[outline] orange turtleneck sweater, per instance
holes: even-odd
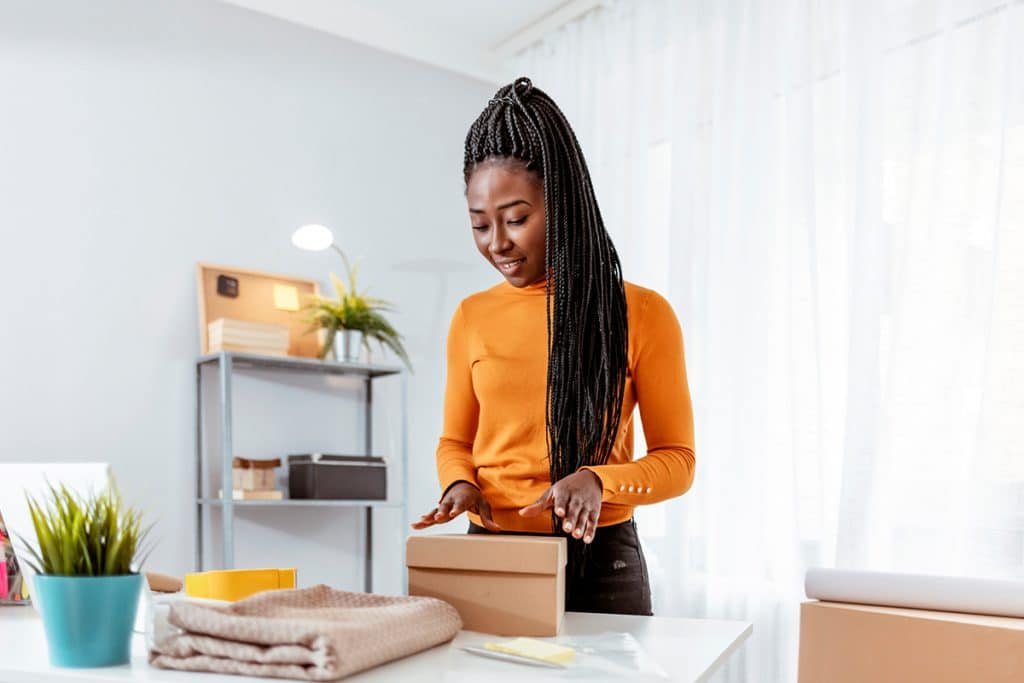
[[[545,282],[518,289],[504,282],[462,300],[452,319],[447,346],[447,383],[444,407],[444,425],[436,455],[441,491],[445,491],[460,479],[477,485],[492,508],[494,519],[504,530],[551,533],[550,516],[520,517],[517,510],[535,501],[551,485],[547,457],[545,414],[547,358]],[[695,464],[692,407],[686,375],[682,331],[669,303],[656,292],[627,282],[625,286],[629,332],[628,365],[619,435],[607,465],[589,467],[602,481],[603,493],[599,527],[630,520],[636,505],[656,503],[685,493],[693,482]],[[638,404],[648,449],[646,456],[633,460],[633,412]],[[470,514],[470,520],[480,525],[479,516]]]

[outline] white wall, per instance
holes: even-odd
[[[450,313],[460,298],[495,281],[472,247],[460,177],[463,135],[494,87],[217,2],[168,0],[5,1],[0,11],[0,461],[109,461],[128,500],[145,507],[161,541],[148,566],[177,574],[192,569],[194,362],[198,349],[194,264],[199,260],[322,278],[341,266],[333,255],[298,252],[288,242],[293,228],[314,220],[332,227],[347,251],[362,260],[362,280],[401,308],[395,322],[404,333],[417,371],[409,380],[410,517],[430,506],[438,493],[432,457],[440,427],[444,338]],[[316,379],[279,381],[262,373],[237,383],[236,452],[256,457],[306,451],[356,448],[362,441],[358,388],[345,394]],[[297,565],[304,584],[322,581],[350,589],[361,586],[358,512],[287,509],[243,512],[237,544],[238,565]],[[401,591],[401,544],[407,521],[392,513],[378,515],[378,589]],[[399,381],[386,379],[380,386],[375,434],[378,453],[400,456]]]

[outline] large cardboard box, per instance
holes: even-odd
[[[1024,681],[1024,619],[812,601],[801,606],[799,669],[799,683],[917,683],[1006,683]]]
[[[453,605],[459,613],[466,629],[499,635],[522,636],[552,636],[558,634],[563,619],[565,595],[566,540],[562,538],[502,535],[461,535],[412,536],[407,540],[408,594],[439,598]]]

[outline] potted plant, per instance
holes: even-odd
[[[334,359],[349,362],[357,362],[360,348],[369,349],[369,340],[376,340],[381,346],[391,349],[411,371],[411,364],[403,344],[401,336],[382,314],[394,310],[392,305],[384,300],[368,296],[365,291],[359,292],[357,288],[355,268],[348,268],[348,286],[332,272],[330,276],[337,299],[316,295],[306,307],[311,313],[309,320],[312,324],[310,331],[322,329],[327,333],[321,353],[321,360],[333,351]]]
[[[150,528],[142,529],[140,512],[124,506],[115,485],[111,482],[104,490],[80,498],[64,487],[49,487],[49,495],[41,503],[27,494],[30,513],[38,542],[37,548],[25,542],[30,557],[25,561],[36,573],[33,582],[33,595],[41,612],[52,665],[62,667],[94,667],[124,664],[130,660],[131,637],[143,578],[135,562]]]

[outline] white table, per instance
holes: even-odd
[[[669,674],[672,681],[706,681],[753,631],[749,623],[735,621],[566,613],[562,635],[582,635],[609,632],[627,632],[632,634],[654,660]],[[270,680],[235,676],[185,673],[152,668],[147,663],[144,636],[134,636],[132,663],[126,666],[95,669],[64,669],[51,667],[41,620],[32,608],[20,606],[0,608],[0,680],[33,683],[70,680],[103,683],[119,683],[129,680],[168,682],[229,683]],[[517,674],[521,680],[544,681],[552,670],[529,667],[486,659],[461,651],[461,646],[501,638],[463,631],[452,642],[346,679],[352,683],[415,682],[455,683],[460,680],[495,681]]]

